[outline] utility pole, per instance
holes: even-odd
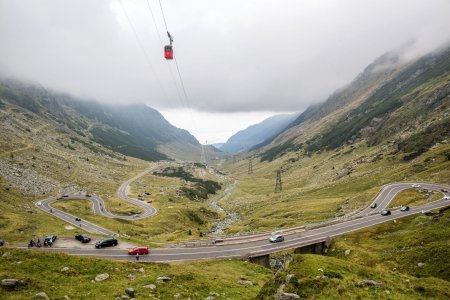
[[[277,170],[277,176],[276,180],[275,193],[278,193],[282,191],[282,187],[281,174],[281,170]]]
[[[203,143],[201,146],[202,150],[201,157],[201,163],[203,163],[206,169],[207,165],[207,160],[206,153]],[[207,145],[207,141],[205,141],[205,145]]]
[[[249,159],[248,170],[248,174],[252,174],[253,172],[252,162],[252,158]]]

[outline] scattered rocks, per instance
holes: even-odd
[[[140,272],[143,273],[145,273],[145,272],[144,268],[141,268],[137,270]]]
[[[324,272],[323,268],[316,269],[318,270],[318,271],[323,273]]]
[[[215,300],[215,297],[211,296],[207,296],[209,297],[204,298],[204,300]]]
[[[423,268],[425,265],[425,263],[419,262],[417,265],[418,267]]]
[[[3,253],[2,257],[5,258],[10,256],[10,252],[7,252]]]
[[[49,300],[49,298],[45,292],[41,292],[37,293],[34,297],[33,295],[32,300],[36,300],[41,299]]]
[[[180,295],[179,293],[175,294],[172,296],[176,299],[177,299],[181,296]]]
[[[359,281],[359,286],[363,287],[370,286],[374,287],[379,288],[383,287],[383,285],[375,281],[371,280],[364,280],[360,282]]]
[[[16,279],[10,278],[12,279],[3,279],[1,282],[1,286],[5,288],[14,288],[18,287],[22,285],[25,285],[24,281]]]
[[[344,253],[345,255],[346,256],[350,255],[351,251],[352,250],[348,249],[347,250],[346,249]]]
[[[67,295],[66,295],[62,298],[65,300],[70,300],[70,297]]]
[[[126,287],[125,292],[129,297],[134,298],[135,292],[136,291],[132,288],[127,288]]]
[[[95,277],[95,281],[100,282],[105,280],[109,278],[109,274],[105,273],[104,274],[100,274]]]
[[[69,270],[69,268],[67,267],[63,267],[61,270],[62,273],[68,272]]]
[[[143,286],[145,288],[151,289],[152,290],[156,289],[156,285],[152,284],[147,285]]]
[[[167,282],[171,280],[171,277],[165,276],[161,276],[157,277],[157,280],[163,282]]]

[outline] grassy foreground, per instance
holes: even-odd
[[[254,299],[263,284],[273,274],[270,270],[244,261],[232,260],[208,261],[168,264],[121,262],[33,251],[10,249],[0,249],[0,259],[1,265],[0,278],[15,278],[25,280],[25,285],[14,290],[0,289],[0,299],[29,299],[37,293],[43,291],[52,299],[61,299],[66,295],[73,299],[114,299],[118,296],[125,294],[125,288],[130,287],[134,288],[136,299],[172,299],[178,297],[182,299],[203,299],[211,295],[217,299]],[[107,273],[111,276],[104,281],[100,282],[93,281],[96,275]],[[163,283],[156,279],[160,276],[169,276],[171,280]],[[244,284],[238,280],[249,280],[252,284]],[[157,288],[151,289],[143,286],[154,284]],[[1,257],[5,252],[10,253],[5,257]],[[61,271],[64,267],[68,267],[68,271]]]

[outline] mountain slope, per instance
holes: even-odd
[[[378,145],[389,137],[394,140],[396,145],[407,143],[407,136],[414,134],[421,134],[426,128],[434,126],[439,132],[432,141],[437,142],[441,141],[448,132],[448,114],[450,86],[448,82],[450,69],[450,48],[427,55],[415,61],[405,64],[398,63],[398,58],[394,55],[384,55],[366,68],[350,85],[336,92],[323,104],[310,107],[295,120],[289,128],[263,146],[263,159],[271,160],[287,151],[303,148],[307,152],[315,152],[325,150],[331,150],[363,140],[370,146]],[[426,150],[411,150],[411,147],[399,146],[400,150],[422,153]],[[421,146],[427,148],[432,147],[432,142]]]
[[[201,147],[197,140],[185,130],[179,129],[173,126],[157,111],[143,104],[117,106],[100,104],[92,101],[83,101],[67,95],[49,91],[41,87],[12,80],[1,80],[0,85],[0,99],[27,109],[32,112],[55,121],[82,136],[86,136],[94,141],[122,154],[151,161],[166,159],[170,157],[182,158],[172,154],[178,151],[189,158],[200,157]],[[164,147],[173,149],[175,151],[164,151]]]
[[[259,123],[251,126],[244,130],[242,130],[231,136],[225,144],[220,147],[220,151],[221,150],[225,152],[232,153],[243,152],[260,143],[261,143],[282,131],[295,119],[297,115],[293,114],[283,114],[270,117]]]

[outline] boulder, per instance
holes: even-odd
[[[4,253],[3,253],[2,257],[5,257],[3,258],[8,257],[10,256],[10,252],[6,252]]]
[[[351,252],[350,248],[349,250],[348,248],[347,251],[346,249],[344,253],[346,257],[347,256],[351,253]]]
[[[419,262],[417,265],[418,267],[423,268],[425,265],[425,263]]]
[[[100,282],[105,280],[109,278],[109,274],[105,273],[104,274],[100,274],[95,277],[95,281]]]
[[[37,293],[34,297],[33,295],[32,300],[37,300],[42,299],[49,300],[49,298],[45,292],[41,292]]]
[[[136,275],[132,274],[130,274],[126,277],[130,280],[135,280],[136,279]]]
[[[383,285],[375,281],[371,280],[364,280],[359,283],[359,286],[363,287],[367,286],[371,286],[374,287],[379,288],[383,287]]]
[[[64,273],[70,270],[69,269],[68,267],[63,267],[61,270],[62,273]]]
[[[171,277],[165,276],[161,276],[157,277],[157,279],[158,281],[167,282],[171,280]]]
[[[300,296],[296,294],[292,293],[281,292],[281,293],[276,294],[274,298],[276,300],[291,300],[300,299]]]
[[[252,282],[249,280],[243,279],[239,279],[237,282],[237,284],[244,285],[253,286],[253,282]]]
[[[142,287],[147,288],[152,290],[156,289],[156,285],[152,284],[150,284]]]
[[[12,279],[3,279],[1,282],[1,286],[7,288],[13,288],[17,287],[21,285],[24,285],[24,282],[21,280],[10,278]]]
[[[138,269],[139,272],[144,273],[145,272],[144,268],[142,268]]]
[[[125,291],[125,292],[129,297],[134,298],[135,292],[135,290],[134,289],[129,287],[130,288],[126,288]]]

